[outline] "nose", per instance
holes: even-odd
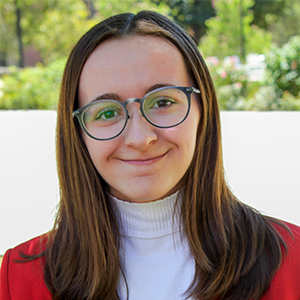
[[[129,112],[130,116],[124,133],[125,137],[125,143],[126,145],[142,151],[146,150],[148,146],[154,144],[157,139],[157,135],[155,131],[155,127],[148,122],[142,115],[140,111],[138,103],[133,103],[132,106],[135,106],[135,109],[133,109]]]

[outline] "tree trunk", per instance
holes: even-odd
[[[244,13],[243,0],[240,0],[240,48],[241,54],[240,52],[242,62],[245,63],[246,52],[245,45],[245,40],[244,25],[243,21],[244,17]]]
[[[192,7],[191,13],[193,16],[193,20],[190,25],[193,31],[193,34],[197,42],[199,42],[201,38],[205,35],[207,28],[205,24],[205,21],[211,17],[215,16],[215,12],[211,1],[207,0],[195,0],[193,1],[192,2]]]
[[[20,23],[21,21],[21,13],[20,9],[18,5],[18,0],[14,0],[15,5],[16,21],[16,31],[18,43],[19,57],[19,67],[23,68],[24,66],[23,45],[22,40],[22,31]]]
[[[85,4],[89,12],[89,14],[88,19],[92,19],[95,16],[96,12],[94,4],[94,0],[83,0],[83,1]]]

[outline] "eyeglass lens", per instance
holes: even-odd
[[[160,127],[171,127],[180,123],[187,115],[189,107],[189,102],[185,93],[179,89],[173,88],[166,89],[162,89],[156,90],[146,95],[143,102],[143,106],[141,109],[147,120],[155,126]],[[108,139],[116,136],[124,129],[127,119],[126,109],[118,101],[112,100],[100,100],[87,107],[83,114],[83,122],[86,129],[93,137],[100,139]]]

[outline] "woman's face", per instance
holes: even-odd
[[[157,200],[170,195],[178,190],[181,186],[181,180],[190,165],[195,149],[197,129],[200,117],[200,112],[196,96],[192,93],[191,109],[188,117],[183,123],[175,127],[166,129],[157,128],[150,124],[141,115],[138,103],[132,103],[127,106],[130,118],[124,131],[116,138],[106,141],[100,141],[93,139],[82,132],[83,139],[86,145],[96,169],[108,184],[110,193],[114,196],[125,201],[136,202],[147,202]],[[187,73],[183,59],[179,51],[171,44],[159,37],[143,36],[134,36],[121,39],[113,39],[104,42],[91,54],[83,68],[79,85],[79,106],[85,105],[104,94],[113,94],[121,101],[135,97],[141,98],[149,91],[156,87],[167,86],[193,86],[192,82]]]

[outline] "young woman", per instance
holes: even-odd
[[[1,299],[116,299],[145,300],[149,299],[254,300],[300,300],[300,227],[264,216],[237,200],[230,190],[224,178],[221,144],[219,112],[214,87],[208,70],[194,42],[183,29],[161,15],[151,12],[141,12],[136,15],[123,14],[112,17],[98,24],[83,36],[71,53],[64,72],[57,115],[57,158],[61,197],[60,205],[54,228],[50,233],[34,239],[8,251],[4,257],[1,273]]]

